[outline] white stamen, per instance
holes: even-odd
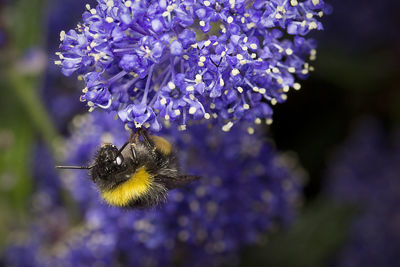
[[[231,72],[233,76],[235,76],[241,73],[240,72],[237,68],[234,68]]]
[[[171,90],[175,89],[175,85],[171,80],[169,83],[168,81],[168,86]]]
[[[254,50],[257,49],[258,45],[257,47],[257,44],[253,43],[251,45],[250,43],[250,48]]]
[[[64,30],[60,32],[60,41],[63,41],[65,39],[66,33]]]
[[[231,121],[229,122],[222,127],[222,129],[223,131],[228,132],[230,130],[233,125],[233,124]]]
[[[196,113],[197,109],[194,107],[190,107],[189,110],[189,114],[193,114],[192,115]]]
[[[299,83],[295,83],[294,82],[293,87],[295,90],[300,90],[301,89],[301,85]]]

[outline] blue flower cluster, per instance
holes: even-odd
[[[348,243],[337,257],[335,266],[342,267],[361,267],[384,266],[391,267],[400,266],[399,252],[400,248],[400,172],[400,131],[392,141],[376,121],[366,120],[361,124],[338,152],[329,169],[328,182],[326,189],[333,198],[340,201],[357,205],[360,209],[360,213],[355,219],[352,224]]]
[[[32,265],[45,266],[54,266],[61,262],[67,265],[89,265],[168,266],[195,266],[233,264],[238,262],[240,249],[247,244],[255,244],[263,233],[270,231],[280,223],[290,222],[295,214],[295,208],[299,202],[302,180],[302,172],[296,166],[295,162],[286,156],[279,155],[270,143],[266,142],[260,136],[246,134],[246,128],[235,127],[228,135],[216,129],[212,130],[202,125],[189,127],[179,140],[173,140],[177,130],[172,127],[165,136],[177,145],[182,167],[190,173],[203,176],[200,180],[184,188],[169,191],[168,203],[154,209],[129,211],[107,206],[100,198],[96,189],[88,178],[87,173],[78,171],[68,171],[63,178],[64,186],[78,203],[83,220],[81,225],[54,239],[44,239],[35,234],[26,243],[10,249],[8,253],[10,261],[17,264],[24,259],[13,257],[18,251],[26,251],[27,256],[35,255]],[[92,154],[102,142],[113,142],[120,146],[127,138],[123,123],[107,115],[96,112],[89,115],[78,117],[74,120],[75,133],[67,144],[69,163],[74,164],[81,164],[91,160]],[[38,226],[47,229],[44,223]]]
[[[68,76],[75,72],[87,83],[80,100],[86,101],[91,111],[97,107],[116,112],[121,120],[131,128],[143,126],[155,131],[160,131],[162,121],[173,121],[184,130],[188,120],[211,119],[221,124],[224,131],[228,131],[237,122],[243,120],[260,124],[264,119],[268,123],[272,122],[272,105],[286,100],[289,88],[300,89],[300,84],[295,81],[295,76],[303,78],[314,68],[307,62],[316,58],[315,41],[304,38],[311,30],[323,28],[318,19],[331,10],[320,0],[258,0],[254,1],[238,0],[163,0],[159,1],[145,0],[136,1],[124,0],[98,0],[97,7],[86,6],[87,10],[83,15],[83,23],[78,25],[76,29],[61,32],[61,52],[56,53],[60,59],[55,63],[62,66],[62,72]]]

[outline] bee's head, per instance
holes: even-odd
[[[91,171],[91,175],[94,182],[100,186],[105,184],[109,185],[115,183],[115,175],[119,173],[125,169],[124,159],[122,155],[119,151],[117,147],[112,144],[107,143],[103,144],[97,153],[93,167]]]

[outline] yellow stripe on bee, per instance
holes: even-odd
[[[151,178],[150,174],[146,171],[144,167],[141,167],[126,181],[122,183],[112,190],[100,192],[102,197],[108,204],[115,206],[120,206],[120,207],[128,205],[130,201],[134,200],[146,194],[150,188],[152,184]]]
[[[152,136],[153,141],[155,145],[163,154],[168,155],[171,153],[171,149],[172,147],[170,143],[168,141],[161,137],[157,136]]]

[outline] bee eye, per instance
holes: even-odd
[[[117,165],[121,165],[122,163],[122,159],[119,155],[116,159],[116,163]]]

